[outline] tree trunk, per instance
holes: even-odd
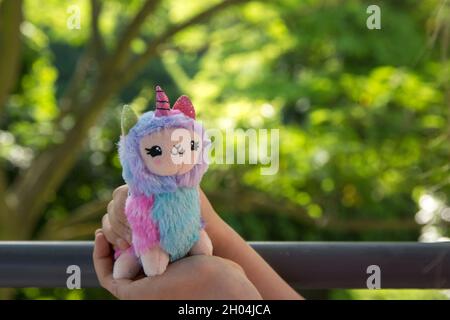
[[[98,118],[106,108],[109,100],[128,84],[142,70],[142,66],[158,54],[157,50],[158,46],[168,41],[179,32],[191,26],[205,21],[213,16],[218,12],[234,4],[244,2],[249,0],[228,0],[211,7],[182,23],[168,27],[167,31],[149,43],[146,52],[139,56],[122,69],[118,69],[118,62],[122,61],[122,54],[111,56],[121,59],[108,59],[108,63],[101,68],[101,73],[98,78],[97,85],[88,101],[79,107],[76,114],[77,118],[75,126],[68,132],[63,143],[45,151],[37,157],[30,168],[14,182],[12,192],[18,196],[18,205],[17,212],[23,222],[20,238],[29,233],[33,230],[42,212],[52,195],[57,189],[73,166],[87,136],[89,129],[94,126]],[[138,30],[136,25],[133,21],[130,26],[133,30],[132,35],[136,35]],[[128,48],[131,41],[128,41],[129,32],[125,32],[125,37],[120,41],[126,41]],[[154,6],[146,5],[145,9],[148,15],[153,10]],[[146,20],[139,15],[135,18],[142,24]],[[116,47],[120,50],[124,46],[120,44]]]
[[[11,300],[15,297],[16,291],[16,289],[12,288],[0,288],[0,300]]]
[[[0,114],[3,109],[10,92],[14,86],[17,78],[20,59],[21,44],[20,27],[23,18],[22,11],[22,0],[5,0],[0,3],[0,50],[1,54],[0,65]]]

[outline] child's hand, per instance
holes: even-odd
[[[290,287],[229,225],[225,223],[215,211],[205,194],[200,190],[201,213],[205,224],[205,230],[211,239],[215,256],[189,256],[170,264],[164,274],[156,277],[147,277],[135,280],[113,280],[112,275],[113,260],[112,253],[106,239],[112,244],[122,249],[126,249],[131,243],[131,230],[128,224],[125,213],[125,204],[128,194],[128,187],[124,185],[116,189],[113,194],[113,200],[109,203],[107,212],[102,221],[102,228],[97,235],[94,256],[95,268],[101,284],[118,298],[151,299],[167,298],[194,299],[208,298],[213,299],[228,299],[232,298],[253,299],[261,298],[268,299],[298,299],[302,297]]]
[[[199,255],[186,257],[170,264],[167,269],[162,275],[151,277],[141,276],[134,280],[128,280],[124,279],[114,280],[112,275],[113,265],[112,251],[102,231],[97,229],[95,240],[95,246],[93,255],[94,265],[100,284],[119,299],[131,299],[135,300],[150,299],[261,299],[259,292],[246,276],[242,268],[232,261],[212,256]]]
[[[102,220],[102,229],[96,231],[94,255],[93,256],[95,269],[101,285],[117,297],[121,299],[238,299],[260,299],[261,297],[254,285],[248,280],[242,268],[237,264],[229,260],[217,257],[202,255],[190,256],[170,264],[162,275],[154,277],[146,277],[142,274],[136,280],[114,280],[112,275],[113,265],[113,254],[108,242],[122,249],[126,249],[131,242],[131,230],[127,221],[124,208],[128,193],[128,187],[124,185],[116,189],[113,193],[113,198],[108,205],[107,213]]]
[[[125,213],[125,204],[128,194],[128,189],[127,185],[123,185],[114,190],[113,194],[113,198],[109,203],[107,207],[107,214],[104,215],[102,221],[102,231],[109,242],[120,249],[124,250],[130,246],[132,239],[130,226],[129,225]]]

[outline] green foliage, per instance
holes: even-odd
[[[427,290],[409,289],[393,290],[381,289],[379,290],[336,290],[331,293],[330,298],[334,299],[338,299],[373,300],[449,300],[448,292],[441,291],[437,290]]]
[[[270,2],[255,1],[223,11],[209,22],[190,27],[177,35],[161,48],[158,58],[149,62],[135,81],[109,103],[109,109],[90,131],[89,139],[75,166],[53,197],[33,234],[35,238],[53,238],[54,233],[67,239],[89,239],[96,225],[100,223],[98,214],[78,225],[70,220],[80,207],[92,201],[107,201],[115,187],[123,183],[116,147],[120,132],[120,105],[129,104],[139,112],[153,105],[153,86],[160,83],[172,100],[181,94],[189,94],[198,111],[198,116],[208,128],[265,128],[280,129],[280,170],[275,176],[261,176],[260,165],[212,165],[203,182],[203,188],[220,214],[248,240],[416,240],[431,230],[437,235],[433,239],[449,236],[448,199],[450,192],[449,165],[449,89],[450,59],[443,55],[441,33],[432,41],[435,32],[450,15],[439,14],[440,0],[382,1],[382,30],[367,30],[366,24],[368,1],[305,1],[282,0]],[[0,118],[0,166],[6,170],[6,181],[12,182],[42,150],[60,143],[66,131],[74,126],[75,114],[66,114],[59,100],[67,88],[77,60],[88,42],[90,18],[89,1],[75,1],[81,8],[81,30],[67,30],[67,2],[54,0],[45,2],[25,1],[25,21],[21,29],[23,37],[23,60],[17,85],[7,103],[6,114]],[[149,40],[172,24],[183,21],[210,5],[210,1],[198,2],[165,0],[152,19],[145,22],[141,35],[130,45],[134,54],[143,53]],[[141,1],[105,1],[100,21],[100,29],[107,48],[112,48],[127,23],[139,10]],[[442,298],[442,294],[431,291],[352,291],[332,291],[330,298],[353,299]],[[78,291],[25,289],[19,292],[19,298],[95,298],[97,293]],[[422,228],[415,220],[417,210],[432,210],[425,204],[428,195],[440,202]],[[71,221],[70,228],[51,229],[48,225],[64,225],[65,221]],[[53,121],[62,118],[59,127]]]

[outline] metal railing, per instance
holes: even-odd
[[[438,243],[372,242],[250,242],[251,246],[288,282],[295,287],[300,289],[367,288],[367,280],[371,275],[367,268],[373,264],[379,267],[382,288],[450,288],[450,242]],[[0,242],[0,287],[8,288],[29,287],[39,287],[44,288],[65,287],[68,276],[67,269],[70,265],[79,265],[81,272],[81,288],[99,286],[92,262],[93,242]]]

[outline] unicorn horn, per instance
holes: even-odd
[[[169,100],[167,96],[160,86],[156,86],[156,103],[155,116],[158,117],[165,116],[169,115],[170,107]]]

